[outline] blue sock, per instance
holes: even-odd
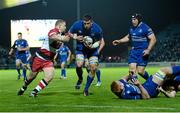
[[[99,69],[96,71],[97,81],[97,82],[101,82],[100,78],[101,72]]]
[[[143,76],[141,73],[137,73],[146,80],[149,78],[149,73],[148,75],[147,71],[145,71]]]
[[[147,80],[149,77],[149,75],[147,71],[145,71],[144,76],[145,79]]]
[[[17,68],[16,69],[19,75],[21,75],[20,70],[21,69]]]
[[[93,80],[93,77],[90,75],[87,76],[87,80],[84,90],[87,91],[88,91],[89,88]]]
[[[64,77],[66,77],[66,70],[64,69],[62,70],[63,72]]]
[[[23,69],[23,75],[25,81],[26,78],[26,69]]]
[[[61,76],[65,76],[63,77],[67,76],[65,74],[65,69],[61,69]]]

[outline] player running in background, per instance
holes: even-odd
[[[61,72],[60,79],[66,79],[67,78],[66,75],[65,64],[70,62],[71,51],[70,50],[68,47],[69,46],[67,46],[62,42],[61,46],[60,47],[56,52],[56,54],[54,58],[54,62],[57,58],[58,56],[58,60],[60,64],[61,68]]]
[[[159,92],[158,87],[162,86],[164,82],[167,78],[173,79],[177,77],[179,77],[180,73],[180,66],[174,66],[172,67],[166,67],[162,68],[154,74],[151,76],[142,84],[137,80],[136,75],[132,74],[129,75],[124,77],[118,81],[113,81],[111,85],[111,90],[114,94],[120,98],[125,99],[145,99],[154,98],[158,96]],[[168,94],[166,91],[168,97],[175,97],[176,93],[176,92],[172,91]],[[179,84],[175,86],[179,91],[180,89]],[[131,80],[131,83],[127,81]]]
[[[48,36],[44,41],[40,49],[35,53],[35,57],[33,57],[32,62],[32,71],[28,77],[25,81],[23,86],[22,86],[18,92],[18,95],[23,95],[24,91],[26,90],[28,85],[34,80],[39,72],[42,71],[44,72],[44,77],[34,89],[30,94],[29,96],[34,97],[36,97],[39,91],[40,91],[46,87],[50,82],[53,78],[55,72],[54,69],[53,59],[56,53],[56,49],[58,49],[61,45],[62,44],[61,41],[69,41],[69,38],[71,38],[67,35],[62,35],[62,33],[64,33],[66,29],[66,23],[65,21],[60,19],[61,20],[57,20],[55,24],[55,28],[50,30],[48,34]]]
[[[23,69],[23,76],[25,81],[26,77],[26,68],[23,67],[22,63],[25,63],[23,64],[27,63],[27,60],[26,51],[30,50],[29,49],[28,42],[24,39],[22,39],[22,34],[20,31],[17,35],[18,37],[17,41],[16,39],[12,47],[11,46],[11,50],[9,52],[10,57],[15,49],[16,53],[15,51],[16,64],[16,68],[18,73],[18,80],[19,80],[21,75],[20,70],[21,66]]]
[[[129,70],[132,72],[136,73],[136,72],[145,79],[148,79],[149,75],[148,74],[145,70],[146,65],[147,67],[148,59],[150,52],[154,46],[156,42],[156,38],[151,28],[143,22],[142,23],[142,18],[141,14],[135,14],[131,16],[132,27],[130,27],[129,32],[126,36],[118,40],[114,40],[113,43],[113,45],[117,46],[116,45],[131,41],[131,43],[132,49],[130,50],[129,59],[128,57]]]
[[[84,96],[88,96],[88,91],[89,87],[91,84],[94,78],[95,74],[98,64],[98,54],[99,56],[98,50],[100,43],[100,42],[103,37],[102,33],[102,29],[93,21],[91,16],[89,15],[85,15],[83,18],[83,20],[80,20],[74,23],[71,27],[69,31],[70,33],[74,35],[73,37],[76,41],[77,39],[76,56],[76,71],[78,76],[78,80],[75,87],[77,89],[79,89],[81,85],[83,78],[83,74],[82,67],[84,63],[85,58],[88,58],[90,67],[90,71],[87,77],[87,80],[86,85],[84,89]],[[83,40],[85,40],[85,37],[89,37],[88,36],[92,38],[93,40],[93,44],[92,44],[87,47],[84,45]]]

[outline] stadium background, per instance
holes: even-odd
[[[129,44],[124,44],[117,47],[112,47],[112,41],[127,34],[130,23],[130,17],[132,13],[137,12],[143,14],[144,20],[154,31],[158,40],[156,45],[151,54],[150,58],[150,62],[147,68],[148,74],[152,74],[158,70],[161,66],[180,65],[179,60],[180,62],[180,17],[179,13],[180,9],[179,5],[180,1],[176,0],[38,0],[34,2],[14,7],[4,8],[3,4],[8,1],[20,1],[18,0],[1,0],[0,3],[0,74],[0,112],[14,111],[15,112],[60,112],[72,111],[77,112],[81,111],[84,112],[117,112],[121,111],[146,112],[146,111],[153,112],[180,112],[179,103],[180,95],[178,93],[176,98],[165,98],[165,96],[161,94],[156,99],[134,101],[128,100],[120,100],[111,93],[109,88],[111,81],[116,80],[128,73],[127,60]],[[53,81],[47,88],[40,93],[38,98],[34,99],[28,97],[29,93],[37,84],[42,78],[42,72],[37,78],[29,87],[23,96],[20,97],[16,95],[18,89],[23,84],[23,80],[17,80],[16,70],[10,68],[15,68],[15,63],[14,59],[8,59],[7,55],[10,48],[10,41],[11,37],[10,30],[10,20],[23,19],[56,19],[61,18],[67,21],[67,30],[71,26],[74,21],[81,17],[87,13],[92,15],[94,19],[103,29],[106,45],[103,51],[103,54],[101,66],[107,68],[101,68],[102,74],[101,78],[102,82],[101,87],[95,87],[96,77],[90,89],[90,96],[86,97],[83,97],[83,87],[78,91],[74,89],[74,85],[77,79],[74,68],[67,69],[67,80],[59,80],[59,74],[60,70],[56,67],[56,73]],[[73,49],[73,43],[71,40],[68,45]],[[32,53],[38,48],[31,48]],[[84,79],[87,74],[84,69]],[[20,0],[24,2],[29,0]],[[86,85],[84,81],[83,86]],[[79,1],[79,8],[78,5],[78,1]],[[144,81],[140,78],[142,82]]]
[[[145,22],[153,29],[157,37],[158,41],[155,48],[152,53],[150,57],[150,62],[169,61],[179,61],[179,57],[180,51],[178,48],[180,46],[178,42],[180,35],[180,15],[177,13],[180,9],[178,0],[172,0],[174,1],[166,0],[151,0],[147,1],[141,0],[134,1],[130,0],[77,0],[38,0],[38,1],[14,7],[0,9],[0,19],[1,17],[0,26],[0,41],[1,51],[0,58],[1,56],[0,62],[1,68],[11,63],[13,67],[13,61],[7,59],[7,53],[10,48],[10,37],[11,39],[10,30],[10,20],[15,19],[56,19],[61,18],[67,21],[67,30],[71,26],[73,22],[80,18],[85,14],[91,14],[93,17],[95,22],[97,22],[103,29],[106,45],[103,51],[102,62],[126,62],[127,60],[128,50],[129,44],[125,44],[121,46],[115,47],[112,46],[112,40],[119,38],[127,34],[130,23],[130,15],[137,12],[142,14]],[[73,43],[72,41],[68,44],[72,50],[73,48]],[[36,48],[31,48],[32,53]],[[2,0],[1,3],[8,0]],[[162,51],[166,49],[168,51]]]

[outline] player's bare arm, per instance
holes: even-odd
[[[79,41],[83,41],[83,36],[81,35],[77,35],[76,33],[74,34],[69,32],[69,36],[74,39]]]
[[[68,42],[70,38],[70,36],[69,35],[65,35],[55,34],[50,37],[52,40],[59,41]]]
[[[129,42],[129,34],[126,35],[126,36],[121,39],[117,40],[115,40],[112,42],[114,46],[115,46],[119,44]]]
[[[176,91],[165,91],[162,87],[158,87],[158,90],[162,93],[167,97],[170,98],[174,98],[176,95]]]
[[[17,48],[19,52],[20,51],[25,51],[29,50],[29,46],[28,46],[24,48]]]
[[[149,99],[150,97],[147,91],[146,90],[138,80],[137,78],[134,82],[135,85],[140,89],[141,93],[142,99]]]
[[[148,36],[149,42],[148,48],[144,50],[144,51],[143,54],[144,52],[143,56],[149,55],[150,52],[154,46],[156,42],[156,38],[154,34],[152,34]]]
[[[105,46],[105,42],[103,37],[100,42],[100,47],[99,45],[98,53],[100,53],[104,47]]]
[[[12,54],[14,50],[12,47],[9,52],[9,55],[13,55]]]
[[[99,47],[100,45],[100,40],[95,42],[94,43],[87,46],[85,47],[88,47],[90,49],[94,49]]]
[[[69,63],[71,55],[71,51],[69,49],[68,54],[67,62],[68,61]]]

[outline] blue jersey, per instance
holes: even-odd
[[[151,98],[157,97],[159,93],[158,89],[157,91],[158,84],[154,83],[152,80],[153,77],[151,75],[142,85],[146,90]]]
[[[68,57],[68,51],[69,51],[71,50],[67,47],[69,46],[64,45],[63,46],[59,46],[61,47],[57,50],[60,62],[61,61],[66,61]]]
[[[15,49],[16,49],[16,56],[24,54],[22,55],[26,55],[25,54],[26,51],[18,51],[18,48],[24,48],[28,47],[28,44],[26,40],[22,39],[18,40],[20,39],[17,40],[16,39],[12,48]]]
[[[122,92],[120,96],[119,94],[119,98],[126,99],[141,99],[141,93],[140,89],[136,86],[122,79],[120,80],[119,80],[122,84],[123,82],[124,88]]]
[[[90,36],[93,40],[93,43],[97,41],[101,40],[101,39],[103,36],[102,30],[99,25],[97,25],[94,21],[92,24],[91,28],[87,30],[85,29],[83,24],[83,20],[78,20],[80,21],[75,22],[71,27],[69,31],[69,32],[77,34],[79,36],[84,36],[82,37],[86,36]],[[86,48],[82,42],[78,41],[77,40],[77,44],[76,51],[85,51],[87,50],[83,50]],[[98,50],[97,49],[97,48],[93,50],[94,51]]]
[[[129,31],[129,36],[131,41],[132,49],[145,49],[147,48],[149,43],[148,40],[148,36],[152,34],[153,34],[153,32],[151,28],[147,25],[145,23],[141,22],[137,27],[131,27]]]

